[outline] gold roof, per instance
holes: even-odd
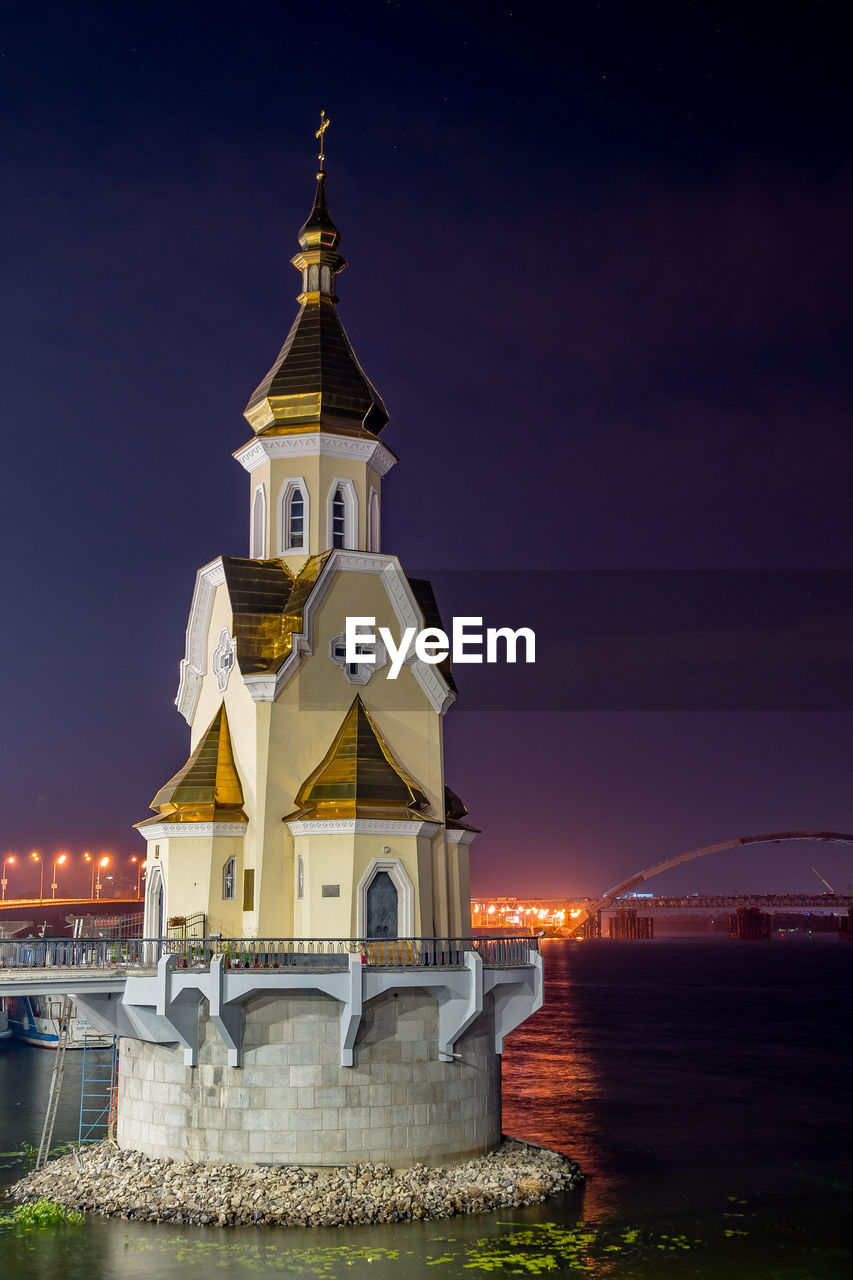
[[[291,261],[303,274],[303,289],[298,298],[301,307],[275,363],[250,398],[244,414],[257,435],[276,435],[308,429],[377,435],[389,420],[383,401],[361,368],[336,311],[335,277],[347,264],[337,251],[340,236],[329,211],[325,192],[325,173],[320,170],[312,212],[299,232],[300,251]]]
[[[396,761],[360,697],[356,696],[323,760],[301,786],[296,797],[297,809],[288,819],[299,817],[311,819],[361,818],[416,819],[428,816],[429,802],[421,787]]]
[[[302,631],[304,604],[331,552],[326,552],[309,558],[295,577],[281,560],[264,561],[224,556],[222,562],[233,615],[232,630],[237,642],[237,659],[242,676],[277,671],[291,652],[293,634]]]
[[[445,785],[445,824],[448,830],[463,830],[480,834],[480,830],[461,820],[469,814],[467,808],[459,796],[449,786]]]
[[[223,703],[186,763],[157,793],[149,806],[157,812],[157,817],[144,820],[139,826],[160,822],[248,822],[242,808],[243,794],[233,755],[226,711]]]

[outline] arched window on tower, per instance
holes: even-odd
[[[279,551],[284,554],[291,551],[307,553],[309,546],[309,494],[307,485],[302,477],[294,477],[286,482],[281,493],[279,515]]]
[[[368,551],[377,553],[381,550],[379,497],[376,489],[371,486],[368,508]]]
[[[304,545],[304,498],[301,490],[295,490],[290,501],[290,508],[288,514],[288,539],[291,549],[302,549]]]
[[[334,478],[328,491],[327,522],[328,538],[326,546],[331,548],[354,549],[359,547],[358,499],[353,481],[348,478]]]
[[[251,556],[257,559],[265,559],[266,498],[263,486],[258,486],[255,491],[252,506],[251,537]]]
[[[332,548],[346,548],[346,502],[342,488],[338,486],[335,491],[332,504]]]

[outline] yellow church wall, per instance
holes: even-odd
[[[159,862],[166,888],[165,903],[166,918],[190,916],[201,911],[207,913],[207,933],[221,932],[226,936],[240,936],[242,925],[240,894],[243,864],[243,838],[235,837],[181,835],[174,837],[159,837],[149,842],[147,867],[149,878],[153,875],[154,866]],[[226,862],[233,856],[236,860],[237,897],[233,900],[223,900],[223,873]],[[155,858],[155,849],[159,849],[159,858]]]
[[[432,816],[442,821],[444,812],[444,789],[441,718],[431,706],[408,665],[403,667],[395,681],[388,678],[389,665],[375,672],[366,685],[353,685],[329,656],[331,640],[344,632],[347,616],[375,616],[377,629],[386,625],[398,642],[401,628],[379,575],[349,571],[338,574],[316,614],[314,655],[305,661],[293,683],[300,705],[313,716],[325,716],[325,708],[329,706],[331,729],[314,762],[319,763],[356,694],[360,694],[394,758],[418,783],[428,796]],[[313,737],[321,736],[319,726]]]
[[[341,899],[310,898],[310,907],[295,900],[295,844],[283,819],[294,811],[298,789],[322,760],[356,694],[360,694],[395,760],[417,781],[429,799],[430,811],[420,816],[439,823],[443,820],[444,788],[441,720],[407,666],[394,681],[388,679],[388,667],[377,671],[366,685],[353,685],[330,656],[330,642],[345,631],[346,616],[373,616],[399,639],[399,624],[379,575],[346,571],[337,573],[315,614],[313,654],[306,656],[275,702],[254,702],[236,667],[224,695],[233,751],[244,794],[244,809],[250,824],[242,845],[236,908],[225,908],[232,923],[222,931],[241,936],[316,936],[333,928],[347,934],[355,929],[355,889],[368,864],[394,839],[366,837],[356,857],[351,836],[341,847],[328,846],[328,868],[314,862],[310,874],[317,883],[340,883]],[[464,886],[450,883],[441,832],[433,842],[423,839],[407,853],[417,894],[417,930],[451,935],[460,911],[450,903],[464,901]],[[233,618],[225,584],[216,587],[207,636],[207,663],[192,727],[191,746],[193,750],[224,699],[212,671],[212,656],[223,627],[233,634]],[[193,901],[185,910],[207,910],[212,917],[220,908],[221,890],[208,869],[208,903]],[[242,912],[244,870],[254,870],[253,908]],[[178,883],[182,898],[189,897],[185,882],[196,842],[190,839]],[[335,475],[343,472],[338,459],[321,459],[335,464]],[[196,894],[201,890],[197,874],[190,878]]]
[[[415,889],[413,907],[412,936],[433,935],[431,844],[429,835],[404,835],[379,832],[313,832],[293,836],[295,866],[300,856],[303,861],[303,897],[294,901],[294,937],[337,938],[357,937],[364,931],[365,922],[358,919],[359,888],[374,861],[396,860],[400,863]],[[339,889],[338,895],[323,897],[323,886]]]
[[[381,495],[381,481],[377,473],[360,461],[346,458],[307,455],[269,459],[250,474],[249,508],[250,520],[255,491],[260,485],[264,489],[266,501],[265,549],[267,558],[281,557],[293,572],[299,572],[308,554],[317,554],[330,549],[329,506],[332,487],[336,480],[351,480],[357,499],[357,531],[354,549],[366,549],[369,493],[371,486]],[[281,527],[282,497],[288,482],[293,479],[303,479],[309,494],[308,549],[303,553],[285,550]]]
[[[448,876],[447,858],[444,840],[438,836],[433,843],[431,855],[435,928],[437,936],[452,936],[450,917]]]
[[[454,937],[470,936],[471,926],[470,856],[468,845],[455,842],[447,845],[448,877],[450,916],[451,932]]]
[[[244,812],[250,820],[248,831],[242,842],[243,856],[237,890],[238,923],[229,932],[236,936],[253,936],[258,932],[260,894],[265,894],[265,914],[273,921],[289,921],[292,904],[286,852],[281,847],[280,819],[274,823],[267,857],[266,784],[268,768],[271,703],[255,703],[236,669],[232,672],[225,693],[219,690],[212,668],[212,657],[223,627],[233,634],[233,615],[226,586],[222,584],[216,588],[208,630],[206,670],[192,726],[191,749],[195,747],[216,713],[224,698],[233,752],[244,795]],[[245,870],[254,870],[253,908],[245,913],[242,909]],[[212,885],[211,906],[217,902],[217,886]]]
[[[342,938],[354,936],[354,930],[351,926],[351,903],[353,895],[353,836],[341,833],[331,833],[327,835],[294,836],[294,858],[302,857],[304,866],[303,897],[294,901],[294,935],[300,937],[335,937]],[[322,897],[323,884],[339,886],[339,897]]]

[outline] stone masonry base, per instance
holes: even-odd
[[[402,1167],[418,1162],[436,1164],[483,1154],[497,1147],[501,1139],[500,1056],[494,1052],[494,1018],[489,997],[484,1012],[455,1045],[459,1058],[450,1063],[438,1061],[438,1003],[427,991],[408,990],[382,995],[366,1004],[351,1067],[340,1066],[340,1005],[328,997],[309,992],[251,998],[244,1006],[243,1066],[228,1067],[225,1048],[202,1005],[198,1067],[185,1067],[181,1047],[123,1039],[119,1048],[118,1145],[154,1157],[238,1163],[342,1165],[371,1160]]]

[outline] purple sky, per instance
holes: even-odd
[[[288,261],[312,197],[315,116],[326,107],[329,200],[350,266],[340,280],[341,314],[357,352],[392,413],[384,438],[402,459],[384,485],[383,540],[411,572],[517,570],[488,623],[523,625],[534,603],[552,661],[571,663],[580,619],[544,570],[853,570],[850,512],[850,88],[840,4],[774,8],[772,24],[749,5],[566,5],[559,32],[550,6],[363,4],[312,11],[278,5],[60,6],[35,2],[5,15],[0,65],[2,103],[3,419],[8,459],[3,471],[3,849],[143,849],[130,827],[187,753],[188,729],[172,706],[195,568],[220,554],[247,554],[248,478],[229,455],[249,437],[241,409],[277,351],[294,315],[298,278]],[[657,709],[522,710],[517,688],[464,710],[469,672],[458,671],[461,700],[446,722],[448,779],[485,833],[474,849],[477,892],[598,891],[643,864],[719,838],[778,828],[853,829],[846,579],[838,578],[837,602],[822,621],[830,697],[726,700],[661,701]],[[701,863],[665,883],[695,889],[815,887],[811,864],[841,886],[853,880],[849,849],[778,848]],[[712,615],[693,635],[715,651],[722,619]]]

